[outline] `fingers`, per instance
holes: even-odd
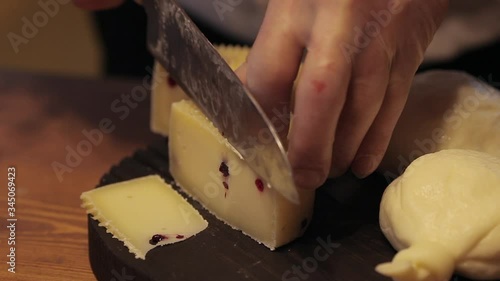
[[[345,58],[339,45],[340,42],[345,42],[350,35],[347,26],[351,26],[349,12],[332,15],[330,9],[328,13],[319,11],[312,36],[309,43],[308,53],[302,69],[295,96],[294,116],[290,133],[289,157],[294,173],[295,180],[298,186],[305,188],[315,188],[322,184],[327,177],[331,162],[332,148],[339,118],[345,100],[351,74],[351,65]]]
[[[238,70],[239,74],[246,72],[245,78],[242,79],[246,84],[248,88],[268,115],[272,114],[273,109],[282,112],[284,107],[288,108],[293,83],[297,74],[304,46],[300,39],[296,27],[296,23],[294,17],[297,7],[293,4],[298,1],[289,1],[275,0],[269,2],[265,17],[258,35],[248,57],[246,65],[244,65]]]
[[[374,172],[379,165],[387,149],[397,122],[404,108],[414,75],[423,57],[424,44],[411,44],[407,45],[407,41],[398,41],[398,38],[392,37],[391,42],[400,42],[395,44],[397,51],[394,52],[390,75],[382,106],[373,123],[364,138],[357,152],[351,167],[352,172],[359,178],[364,178]],[[402,17],[395,21],[393,25],[387,29],[396,28],[404,23],[404,19],[412,17],[408,14],[411,9],[406,9],[401,14]],[[405,33],[405,36],[413,42],[420,42],[420,37],[415,35],[419,31]],[[393,29],[390,33],[394,37],[396,33]]]
[[[350,83],[345,105],[342,112],[337,129],[333,148],[332,165],[330,175],[334,177],[342,175],[349,169],[364,138],[378,114],[383,102],[389,79],[390,67],[390,59],[386,51],[375,42],[370,46],[354,60],[353,76]]]
[[[123,0],[73,0],[74,4],[78,7],[89,10],[100,10],[114,8],[120,5],[125,1]]]
[[[352,171],[358,178],[363,178],[374,172],[380,163],[386,151],[396,124],[404,108],[417,66],[409,67],[407,63],[404,63],[396,59],[393,65],[387,90],[381,109],[365,137],[357,153],[352,166]]]

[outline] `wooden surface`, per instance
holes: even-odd
[[[348,175],[336,180],[329,180],[317,191],[314,214],[309,227],[303,236],[288,244],[271,251],[240,232],[233,229],[212,215],[197,202],[181,193],[200,213],[209,223],[208,228],[191,239],[170,245],[156,248],[147,253],[145,260],[136,259],[121,242],[116,239],[95,221],[89,217],[89,256],[93,270],[99,280],[111,280],[120,275],[135,281],[236,281],[240,280],[257,281],[298,281],[303,280],[326,281],[387,281],[391,280],[375,272],[374,268],[378,264],[392,260],[395,252],[381,233],[378,222],[379,204],[383,192],[387,183],[382,176],[375,174],[362,181]],[[166,150],[167,140],[163,139],[137,151],[131,156],[125,158],[101,178],[100,186],[153,174],[159,174],[176,188],[169,172],[168,154]],[[455,275],[450,281],[471,281]]]
[[[378,281],[389,280],[374,271],[374,267],[378,264],[392,259],[394,252],[381,233],[378,226],[378,207],[385,184],[381,177],[374,176],[362,182],[351,178],[345,178],[341,181],[329,182],[318,191],[313,220],[303,237],[274,251],[270,251],[247,236],[233,229],[209,213],[198,203],[190,198],[185,197],[201,214],[209,223],[208,228],[193,238],[180,243],[156,248],[148,253],[145,260],[138,260],[125,247],[94,220],[89,219],[89,243],[91,264],[99,280],[111,280],[119,273],[129,276],[135,281],[202,281],[206,280],[233,281],[241,280],[262,281],[298,280],[305,279],[319,281],[367,280]],[[172,178],[168,171],[167,141],[163,140],[139,150],[133,156],[128,157],[112,168],[101,180],[103,185],[152,174],[160,174],[167,182],[172,183]],[[334,185],[337,193],[331,192]]]
[[[122,94],[129,95],[134,87],[143,81],[96,81],[65,78],[36,76],[26,73],[0,72],[0,249],[0,280],[52,281],[85,280],[96,280],[89,266],[87,239],[87,218],[84,211],[80,207],[80,193],[96,186],[101,176],[115,164],[138,148],[150,142],[154,137],[149,131],[148,119],[149,109],[149,97],[142,101],[135,108],[131,108],[128,116],[122,120],[124,111],[114,112],[110,105],[116,100],[120,101]],[[66,147],[73,149],[86,137],[81,134],[83,129],[89,130],[96,129],[103,118],[109,118],[116,127],[112,133],[103,134],[102,142],[92,146],[92,152],[69,172],[64,173],[60,182],[51,165],[55,160],[65,165]],[[16,274],[7,272],[7,249],[6,240],[9,234],[6,229],[7,207],[7,169],[10,165],[16,168],[16,245]]]
[[[108,172],[112,175],[103,178],[109,182],[141,175],[152,170],[129,169],[127,157],[160,140],[149,132],[149,98],[126,106],[121,98],[137,90],[142,81],[101,81],[35,76],[29,74],[0,71],[0,213],[0,280],[52,281],[83,280],[96,280],[89,264],[87,217],[80,205],[79,195],[84,191],[95,187]],[[394,252],[378,230],[378,203],[384,183],[372,185],[369,181],[361,182],[348,180],[332,184],[335,188],[322,188],[316,208],[316,215],[304,239],[300,239],[272,255],[247,238],[233,231],[230,236],[240,242],[244,248],[234,250],[245,262],[238,264],[238,260],[222,254],[229,249],[224,239],[212,244],[215,249],[182,257],[200,268],[196,258],[223,260],[231,267],[213,267],[206,271],[192,271],[176,268],[178,275],[204,277],[200,279],[185,278],[179,280],[225,280],[216,277],[248,276],[261,281],[279,280],[286,270],[302,265],[319,245],[318,238],[327,239],[330,234],[333,242],[339,245],[320,269],[313,272],[306,279],[292,275],[287,280],[387,280],[374,272],[373,268],[377,263],[389,260]],[[7,167],[15,167],[16,171],[16,273],[7,272],[7,200]],[[112,133],[103,133],[102,141],[92,146],[92,151],[81,157],[80,163],[70,163],[76,159],[67,159],[68,151],[72,151],[87,140],[81,130],[97,130],[103,118],[109,118],[108,123],[116,127]],[[131,277],[124,267],[102,267],[107,275],[103,281],[114,280],[140,281],[139,275]],[[100,227],[95,243],[102,243],[101,249],[126,249],[114,239],[110,239]],[[52,166],[56,161],[72,170],[58,178]],[[164,261],[153,258],[166,252],[156,248],[150,253],[156,267],[165,267]],[[256,252],[257,256],[243,255]],[[148,157],[158,160],[159,155]],[[110,167],[121,162],[118,168]],[[190,244],[178,243],[175,247]],[[254,259],[260,259],[255,263],[248,262]],[[162,163],[148,163],[154,166]],[[152,280],[162,280],[161,276]]]

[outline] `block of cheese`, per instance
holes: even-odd
[[[105,227],[107,232],[112,234],[116,238],[123,242],[130,252],[134,254],[136,258],[145,259],[147,252],[157,246],[174,243],[188,239],[205,229],[209,225],[194,208],[179,194],[158,175],[143,177],[98,188],[82,193],[81,198],[83,202],[82,206],[92,218],[99,221],[99,226]]]
[[[168,136],[169,128],[169,124],[170,108],[172,103],[185,99],[189,99],[185,92],[184,92],[168,74],[166,70],[157,62],[155,62],[152,86],[151,99],[151,110],[150,127],[153,132],[164,136]],[[245,61],[250,49],[249,47],[237,46],[230,46],[220,45],[215,47],[233,70],[237,69]]]
[[[300,205],[295,205],[287,200],[254,173],[236,151],[192,101],[184,100],[172,105],[172,114],[170,120],[169,147],[170,165],[170,171],[176,182],[185,192],[200,202],[206,209],[231,226],[241,231],[269,248],[274,249],[289,242],[302,235],[310,222],[313,210],[314,190],[299,190]]]
[[[187,96],[184,92],[168,74],[166,70],[157,62],[155,62],[151,95],[150,128],[153,132],[164,136],[168,136],[170,109],[170,105],[174,102],[189,98]]]

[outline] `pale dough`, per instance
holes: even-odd
[[[378,169],[388,180],[392,180],[399,176],[412,161],[422,155],[445,149],[470,149],[484,152],[500,157],[500,92],[494,88],[474,77],[461,72],[447,71],[429,71],[416,76],[413,83],[407,103],[395,130],[385,157]],[[482,78],[491,84],[496,83],[491,76]]]
[[[393,262],[380,265],[376,268],[378,272],[400,281],[445,281],[450,279],[454,270],[469,278],[487,280],[500,279],[500,158],[476,151],[450,149],[422,156],[409,165],[405,173],[390,184],[383,195],[380,212],[380,224],[382,231],[394,248],[401,251],[394,258]]]

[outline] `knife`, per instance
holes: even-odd
[[[293,203],[299,204],[298,192],[293,179],[291,167],[283,145],[278,136],[276,130],[259,105],[214,47],[192,21],[175,0],[143,0],[143,5],[147,14],[147,47],[158,62],[165,68],[178,84],[228,140],[231,145],[239,152],[241,156],[261,179]]]

